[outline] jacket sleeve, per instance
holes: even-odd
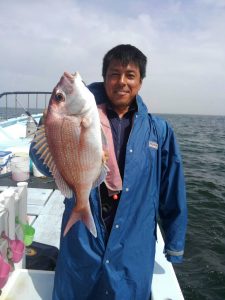
[[[182,162],[178,144],[177,143],[174,133],[171,127],[166,122],[166,131],[164,141],[162,144],[161,168],[160,200],[159,198],[159,214],[163,231],[165,236],[165,253],[167,260],[173,263],[181,263],[183,258],[187,221],[186,192]]]
[[[49,169],[46,165],[43,164],[43,159],[40,158],[41,155],[36,153],[38,151],[35,148],[35,144],[33,141],[30,146],[29,155],[32,161],[40,172],[44,174],[45,176],[52,177],[51,173]]]

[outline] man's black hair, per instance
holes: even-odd
[[[102,75],[105,80],[107,70],[112,60],[118,60],[122,65],[126,66],[130,63],[132,63],[139,67],[140,75],[141,79],[145,78],[146,72],[147,57],[137,48],[136,47],[129,44],[122,44],[113,48],[106,53],[103,59]]]

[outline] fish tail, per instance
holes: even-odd
[[[76,210],[76,208],[73,210],[67,223],[64,231],[63,236],[65,236],[68,232],[70,229],[76,222],[81,221],[85,224],[88,229],[95,238],[97,237],[97,232],[93,217],[91,211],[90,206],[88,206],[80,210]]]

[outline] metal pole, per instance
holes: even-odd
[[[38,94],[36,94],[36,110],[37,112],[37,108],[38,98]]]
[[[28,95],[28,111],[29,109],[30,103],[29,94]]]
[[[7,121],[8,118],[8,103],[7,94],[6,97],[6,106],[5,117]]]
[[[17,114],[17,92],[15,95],[15,117]]]

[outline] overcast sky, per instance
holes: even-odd
[[[79,71],[85,82],[101,81],[102,58],[107,51],[116,45],[122,43],[132,44],[139,48],[148,58],[147,76],[144,80],[140,94],[148,105],[150,111],[154,113],[169,113],[225,115],[225,0],[186,0],[180,1],[170,0],[123,0],[49,0],[45,1],[19,0],[0,1],[0,93],[14,91],[51,91],[65,70],[72,72]]]

